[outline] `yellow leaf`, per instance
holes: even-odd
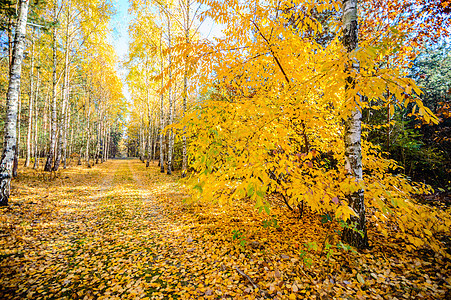
[[[357,280],[362,284],[366,283],[365,282],[365,281],[361,275],[362,274],[357,274]]]

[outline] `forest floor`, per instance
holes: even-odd
[[[336,244],[329,233],[333,230],[330,224],[322,224],[320,217],[307,212],[301,221],[276,207],[269,216],[254,209],[252,204],[245,201],[221,205],[190,203],[182,185],[177,182],[177,177],[160,173],[156,163],[147,168],[137,160],[110,160],[93,168],[73,167],[61,171],[55,179],[43,179],[43,173],[29,169],[20,172],[13,184],[13,191],[9,207],[0,209],[0,299],[238,299],[397,299],[450,299],[451,282],[450,261],[426,251],[406,252],[402,242],[384,238],[369,227],[369,234],[373,248],[359,253],[349,250],[333,248],[330,256],[326,255],[325,241]]]

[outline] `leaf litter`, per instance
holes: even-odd
[[[175,178],[161,173],[155,163],[146,169],[145,165],[135,160],[112,160],[91,169],[75,167],[63,171],[54,181],[43,181],[38,172],[26,169],[14,183],[11,205],[0,210],[0,298],[5,299],[287,299],[413,299],[442,299],[449,296],[451,284],[449,260],[427,251],[408,252],[403,245],[403,241],[387,238],[369,227],[373,249],[357,252],[344,248],[325,246],[340,243],[329,233],[335,229],[321,222],[321,217],[307,211],[301,221],[275,206],[269,215],[258,212],[251,203],[244,200],[225,204],[216,204],[199,202],[191,203],[182,185]]]

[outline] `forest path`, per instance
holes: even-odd
[[[387,298],[408,299],[445,299],[449,292],[450,263],[421,253],[407,253],[391,239],[386,239],[370,229],[374,248],[360,253],[348,251],[334,246],[330,259],[325,259],[325,250],[320,248],[330,235],[330,225],[324,225],[318,215],[308,212],[301,220],[274,205],[270,216],[255,209],[255,204],[245,200],[219,204],[212,201],[187,202],[184,188],[177,180],[177,174],[170,176],[161,173],[155,162],[148,168],[138,160],[111,160],[88,169],[80,166],[62,170],[57,178],[50,181],[42,179],[42,173],[28,168],[22,170],[13,182],[13,192],[9,207],[0,209],[0,299],[238,299],[259,299],[263,296],[274,299],[380,299]],[[319,252],[314,249],[308,245],[317,245]]]
[[[138,299],[150,296],[157,290],[146,281],[156,281],[160,272],[151,268],[159,258],[167,258],[168,240],[174,225],[165,218],[156,200],[171,193],[178,195],[178,188],[174,178],[160,173],[156,165],[152,164],[149,169],[142,163],[136,160],[112,160],[88,169],[78,167],[66,170],[56,180],[40,185],[31,172],[20,177],[13,198],[12,207],[2,215],[2,225],[9,224],[11,230],[2,227],[0,268],[1,274],[0,299],[95,299],[99,298],[112,299]],[[14,224],[14,219],[20,214],[22,224]]]

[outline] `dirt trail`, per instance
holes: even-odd
[[[3,228],[0,268],[1,274],[0,299],[50,299],[54,298],[87,299],[101,298],[110,299],[137,299],[153,293],[145,278],[155,273],[151,268],[164,244],[161,238],[167,236],[165,229],[172,227],[165,223],[154,200],[175,187],[174,180],[159,173],[156,167],[152,165],[150,170],[136,160],[113,160],[97,166],[91,170],[82,170],[82,174],[77,174],[76,169],[64,172],[60,177],[65,178],[48,184],[49,194],[43,195],[43,189],[37,186],[31,187],[27,181],[19,182],[25,200],[20,200],[22,194],[13,197],[11,208],[1,216],[11,228]],[[15,214],[21,214],[23,224],[13,224]],[[28,219],[23,220],[24,211]]]

